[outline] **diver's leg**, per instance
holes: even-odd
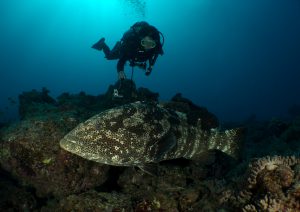
[[[96,49],[97,50],[102,51],[102,49],[104,53],[106,58],[109,59],[115,59],[111,57],[111,53],[110,49],[106,43],[105,42],[105,38],[101,38],[98,42],[93,45],[92,48]]]
[[[119,59],[120,57],[121,46],[121,42],[119,41],[117,42],[116,43],[112,50],[110,51],[109,56],[106,56],[107,59],[111,60],[115,59]]]
[[[111,53],[111,52],[109,47],[104,43],[103,47],[103,51],[105,55],[105,56],[108,60],[112,58],[110,58],[111,56],[110,57]]]

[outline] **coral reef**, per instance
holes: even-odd
[[[282,121],[278,119],[272,119],[269,121],[262,121],[260,122],[256,121],[249,123],[243,125],[247,128],[247,138],[245,142],[244,152],[243,159],[248,161],[253,158],[257,158],[266,156],[283,155],[294,155],[299,156],[300,148],[300,118],[295,119],[290,121]]]
[[[110,85],[107,91],[103,96],[103,107],[107,109],[107,108],[111,108],[116,106],[121,105],[132,102],[139,101],[158,101],[159,94],[151,91],[146,88],[139,88],[137,89],[135,84],[133,81],[126,79],[127,80],[117,81],[114,85]],[[123,97],[122,98],[116,97],[113,96],[115,90],[117,90],[119,95]]]
[[[1,194],[0,203],[0,211],[155,211],[278,211],[300,211],[300,119],[296,118],[289,121],[282,121],[278,119],[263,122],[259,122],[252,118],[241,124],[248,129],[241,160],[236,160],[218,151],[210,151],[198,157],[196,161],[179,159],[157,163],[158,175],[154,176],[147,174],[138,168],[130,167],[115,167],[88,161],[60,149],[59,142],[62,137],[79,123],[93,115],[109,108],[135,101],[158,101],[158,94],[145,88],[137,88],[131,80],[125,80],[109,87],[106,93],[96,96],[89,95],[83,92],[76,94],[63,93],[55,99],[49,96],[49,91],[44,87],[41,92],[34,90],[20,94],[20,122],[9,124],[0,127],[0,190]],[[170,101],[163,103],[165,107],[186,113],[190,124],[195,124],[201,119],[201,127],[207,130],[218,127],[227,128],[220,125],[216,116],[203,107],[196,105],[191,101],[180,94],[176,94]],[[123,98],[113,98],[114,89],[118,89]]]
[[[219,126],[219,122],[216,116],[208,111],[206,108],[195,105],[192,101],[187,99],[183,97],[181,93],[177,93],[174,97],[172,97],[171,101],[165,103],[165,107],[168,108],[188,114],[187,115],[189,124],[196,125],[200,117],[201,119],[201,126],[203,130],[208,130],[213,128],[217,128]]]
[[[1,137],[0,163],[2,168],[11,173],[14,178],[19,180],[22,184],[30,186],[36,189],[37,196],[44,197],[52,195],[58,197],[74,193],[82,192],[102,184],[106,181],[109,168],[108,166],[85,160],[79,157],[75,157],[59,148],[59,142],[63,136],[81,122],[89,117],[105,109],[111,104],[106,102],[104,97],[109,95],[110,88],[104,96],[97,96],[88,95],[83,92],[75,95],[71,95],[67,93],[60,95],[56,100],[49,96],[49,91],[44,87],[41,92],[34,90],[28,92],[24,92],[19,96],[20,104],[19,110],[21,118],[20,122],[2,129],[0,133]],[[158,96],[146,89],[141,89],[137,91],[134,84],[129,80],[123,82],[122,88],[132,91],[138,94],[133,100],[130,96],[123,98],[123,101],[134,101],[141,95],[141,100],[145,100],[148,96],[152,102]],[[112,95],[109,102],[113,101]]]
[[[0,179],[0,211],[9,211],[8,209],[12,209],[10,211],[30,211],[34,210],[37,206],[37,202],[36,198],[31,192],[26,190],[27,189],[19,185],[15,182],[5,178],[6,174],[2,171],[0,171],[1,178]]]
[[[299,186],[299,174],[297,169],[300,165],[300,158],[285,156],[287,157],[277,156],[267,157],[257,159],[250,163],[248,170],[241,180],[239,180],[237,189],[231,191],[230,203],[238,208],[243,208],[243,211],[300,211]]]
[[[20,105],[19,110],[19,114],[21,119],[25,119],[27,115],[28,117],[32,116],[35,114],[45,113],[50,112],[54,109],[52,105],[56,102],[53,98],[49,96],[49,92],[50,91],[43,87],[41,92],[40,92],[36,90],[35,89],[29,92],[23,92],[23,93],[19,95],[19,103]]]
[[[55,99],[49,96],[49,92],[46,88],[42,88],[42,91],[33,90],[28,92],[24,92],[19,95],[19,101],[20,103],[19,108],[20,120],[37,116],[46,116],[53,113],[71,113],[81,119],[84,120],[101,111],[110,108],[132,102],[137,101],[158,101],[159,94],[151,91],[146,88],[140,88],[136,89],[135,83],[130,80],[124,80],[122,81],[117,81],[114,85],[110,85],[108,89],[105,94],[100,95],[96,96],[89,95],[84,92],[83,91],[77,94],[62,93]],[[124,98],[114,98],[113,94],[115,89],[117,89],[119,93]]]
[[[46,119],[38,117],[24,120],[14,126],[5,129],[1,131],[0,156],[1,167],[12,174],[13,177],[17,179],[23,184],[36,188],[37,196],[42,197],[51,195],[58,196],[63,196],[71,193],[83,191],[101,184],[106,180],[107,176],[108,167],[97,164],[72,156],[68,153],[60,149],[58,144],[60,139],[70,130],[79,123],[77,120],[71,117],[57,116],[53,116]],[[87,170],[88,174],[86,175]]]
[[[133,211],[130,204],[130,200],[129,196],[128,196],[114,192],[109,193],[97,192],[92,190],[87,192],[76,195],[71,195],[61,200],[59,206],[51,209],[45,207],[44,211],[66,211],[64,212],[73,211],[80,211],[84,212],[85,211],[111,211],[115,212],[122,211]]]

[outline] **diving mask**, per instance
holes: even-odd
[[[144,37],[141,41],[141,45],[146,49],[152,49],[156,47],[156,43],[151,37],[148,36]]]

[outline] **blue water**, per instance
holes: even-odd
[[[168,100],[178,91],[199,105],[206,107],[223,121],[247,119],[252,113],[262,120],[274,117],[286,117],[288,108],[294,104],[300,104],[300,0],[294,0],[174,0],[151,0],[145,1],[111,0],[0,0],[0,112],[0,120],[15,119],[18,105],[8,99],[16,100],[21,92],[46,87],[51,91],[50,95],[55,97],[64,92],[76,93],[82,91],[95,95],[104,93],[109,85],[117,81],[116,65],[117,61],[107,61],[102,53],[89,48],[101,37],[105,37],[108,45],[112,47],[134,22],[144,20],[157,27],[165,35],[164,55],[159,57],[152,74],[147,78],[141,70],[135,71],[134,78],[137,85],[160,93],[160,100]],[[130,76],[130,67],[126,66],[126,74]],[[145,5],[139,8],[134,2]]]

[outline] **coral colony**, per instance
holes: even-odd
[[[0,205],[1,211],[122,211],[242,211],[246,212],[263,211],[300,211],[300,160],[299,156],[300,140],[300,117],[296,116],[287,122],[276,119],[268,121],[258,121],[252,119],[242,123],[219,124],[217,117],[204,108],[177,94],[169,101],[158,104],[158,94],[144,88],[137,89],[129,80],[124,82],[124,99],[112,99],[113,91],[119,84],[111,85],[105,94],[94,96],[82,92],[77,94],[64,93],[55,99],[49,96],[49,91],[45,88],[40,91],[34,90],[22,93],[19,97],[20,122],[14,124],[4,123],[0,129],[0,159],[1,169],[0,188],[1,192]],[[227,129],[239,129],[244,127],[245,131],[236,134],[242,143],[238,146],[226,145],[233,138]],[[204,151],[195,158],[184,157],[193,152],[198,137]],[[124,151],[124,156],[118,155],[120,160],[109,163],[109,153]],[[100,146],[109,140],[114,143],[106,143],[97,153],[97,145],[90,155],[88,149],[98,142]],[[133,152],[141,147],[145,152],[141,155],[137,150],[135,159]],[[142,146],[133,142],[135,136],[139,138],[135,142],[145,141]],[[66,135],[69,143],[65,144],[60,142]],[[132,135],[122,141],[123,131],[127,135]],[[118,145],[127,141],[126,149]],[[218,132],[223,132],[227,136],[218,137]],[[72,148],[64,146],[73,143]],[[100,117],[89,121],[91,117]],[[91,143],[79,143],[84,140]],[[239,154],[231,154],[237,150]],[[132,142],[132,147],[127,145]],[[236,149],[231,152],[231,147]],[[107,128],[110,124],[113,128]],[[96,140],[95,135],[99,136]]]

